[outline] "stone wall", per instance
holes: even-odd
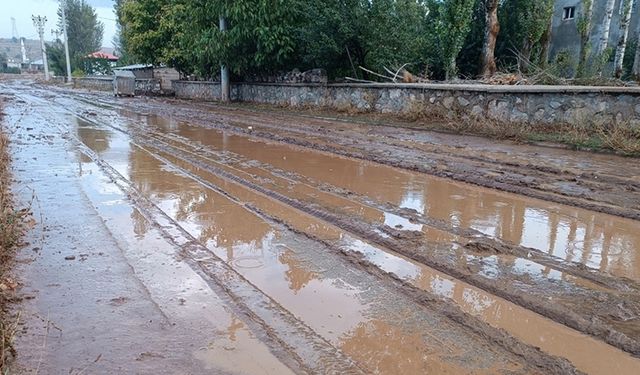
[[[100,77],[91,77],[73,78],[74,88],[83,88],[92,90],[107,91],[113,91],[113,76],[102,76]],[[161,79],[135,79],[135,95],[147,95],[152,96],[159,95],[171,95],[174,93],[170,90],[165,90],[161,88]]]
[[[106,91],[113,91],[113,77],[109,76],[104,77],[92,77],[72,78],[74,88],[84,88],[93,90]]]
[[[231,100],[301,107],[322,107],[343,110],[356,110],[366,112],[395,113],[428,112],[436,110],[464,115],[471,115],[518,123],[576,123],[588,121],[630,121],[640,125],[640,88],[620,87],[542,86],[502,86],[459,84],[332,84],[328,85],[294,84],[238,83],[232,85]],[[198,82],[174,81],[173,86],[176,97],[201,100],[218,100],[220,95],[219,84],[214,82]]]

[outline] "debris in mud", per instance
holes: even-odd
[[[491,241],[487,239],[471,240],[462,246],[467,249],[475,253],[486,254],[513,254],[513,250],[508,246],[502,244],[496,241]]]
[[[127,303],[128,299],[127,297],[118,297],[110,300],[110,305],[115,306],[120,306],[126,303]]]
[[[153,358],[159,359],[166,358],[162,355],[157,353],[149,352],[142,352],[144,353],[140,353],[136,358],[136,361],[142,361],[148,359],[155,359]]]
[[[63,259],[68,260],[75,260],[76,258],[76,256],[72,255],[68,256],[64,256],[66,257]]]
[[[420,239],[424,237],[424,232],[415,230],[404,230],[402,225],[399,224],[392,228],[386,225],[379,226],[378,229],[382,232],[391,236],[397,239],[408,240],[416,240]]]

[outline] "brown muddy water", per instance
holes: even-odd
[[[640,222],[555,203],[551,203],[378,164],[262,139],[249,134],[221,130],[144,111],[159,103],[140,103],[140,112],[122,108],[121,103],[104,95],[96,105],[87,104],[87,98],[72,92],[50,94],[35,88],[3,87],[21,100],[9,117],[16,124],[57,136],[55,158],[45,146],[31,150],[43,164],[66,164],[68,178],[87,203],[104,227],[148,298],[180,335],[175,339],[192,341],[180,356],[196,359],[199,368],[226,373],[458,373],[568,373],[572,367],[589,374],[638,374],[640,359],[588,333],[569,328],[561,319],[552,319],[395,251],[384,245],[384,238],[450,249],[452,254],[465,254],[454,263],[463,270],[479,258],[485,275],[497,282],[550,285],[549,299],[592,291],[622,298],[640,282]],[[465,243],[481,238],[518,249],[518,254],[474,254],[465,252]],[[632,333],[638,316],[628,316],[624,321]],[[383,242],[365,236],[370,227]],[[46,172],[25,172],[21,176],[44,176]],[[151,350],[145,359],[159,358]],[[48,193],[56,196],[55,183]],[[524,257],[522,251],[540,255]],[[30,163],[26,148],[23,160]]]
[[[382,204],[388,203],[400,209],[414,210],[424,217],[439,220],[451,227],[470,229],[516,244],[536,249],[569,262],[580,263],[592,268],[640,281],[640,259],[636,251],[640,246],[640,222],[546,202],[445,180],[375,164],[253,139],[152,116],[138,116],[127,114],[164,132],[175,134],[197,144],[209,147],[223,154],[225,159],[240,163],[261,163],[269,170],[297,174],[304,182],[331,189],[342,189]],[[391,227],[399,225],[408,230],[430,230],[426,226],[412,223],[390,212],[381,212],[377,221]],[[435,233],[430,239],[448,241],[452,238],[442,233]],[[537,272],[524,266],[522,272]]]

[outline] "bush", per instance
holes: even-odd
[[[1,68],[0,69],[0,73],[15,74],[21,74],[21,69],[16,67],[3,67]]]
[[[72,72],[72,77],[77,78],[81,78],[86,76],[85,72],[81,69],[77,68]]]

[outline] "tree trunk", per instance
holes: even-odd
[[[586,67],[589,49],[589,44],[591,31],[591,27],[593,8],[593,0],[583,0],[584,10],[584,14],[581,18],[579,28],[581,44],[578,65],[576,75],[579,77],[584,77],[586,73]]]
[[[636,48],[634,62],[632,71],[633,77],[636,81],[640,81],[640,43],[636,44]],[[640,28],[639,31],[637,35],[637,40],[640,41]]]
[[[445,76],[445,80],[448,81],[458,77],[456,77],[457,68],[456,57],[456,56],[452,56],[449,60],[447,70],[446,68]]]
[[[500,27],[498,16],[498,6],[499,0],[485,0],[485,17],[486,23],[485,27],[484,40],[482,52],[482,65],[480,75],[486,78],[494,75],[496,71],[495,52],[496,42]]]
[[[221,89],[220,96],[220,100],[223,102],[230,102],[230,90],[229,71],[228,67],[225,63],[221,65],[220,72],[220,91]],[[220,14],[219,21],[219,27],[221,32],[227,32],[227,26],[226,19]]]
[[[608,60],[609,56],[603,56],[607,51],[610,33],[610,28],[615,4],[615,0],[607,0],[605,11],[605,17],[604,17],[602,33],[600,39],[596,53],[597,63],[597,75],[601,77],[604,66]]]
[[[520,72],[524,74],[528,72],[530,64],[531,55],[532,49],[532,42],[526,37],[522,46],[522,50],[520,51],[520,55],[518,59],[518,65]]]
[[[633,0],[622,0],[625,1],[624,6],[624,12],[623,17],[621,21],[620,27],[621,31],[621,35],[618,42],[615,55],[614,68],[614,74],[616,78],[620,78],[623,73],[623,61],[625,53],[628,36],[629,26],[631,14],[633,6]]]
[[[541,46],[539,58],[538,59],[540,67],[546,68],[549,62],[549,53],[551,41],[552,31],[553,18],[552,16],[548,23],[548,26],[545,32],[542,36],[540,42]]]
[[[615,0],[607,0],[605,11],[605,17],[603,23],[603,27],[598,48],[596,52],[599,56],[607,50],[610,33],[610,29],[613,12],[614,12]]]

